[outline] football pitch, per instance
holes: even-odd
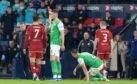
[[[112,79],[112,80],[108,82],[100,81],[88,81],[87,83],[87,81],[72,79],[68,79],[60,81],[52,81],[48,80],[40,81],[24,80],[17,79],[19,80],[15,79],[16,80],[12,79],[0,79],[0,84],[137,84],[137,79],[135,80],[126,80],[120,79],[122,80],[118,79],[120,80],[116,79]]]

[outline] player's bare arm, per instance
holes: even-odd
[[[65,41],[64,30],[62,30],[61,33],[61,44],[62,42],[61,46],[61,50],[64,51],[65,50],[64,39]]]
[[[51,20],[49,19],[48,19],[45,26],[45,31],[47,34],[50,30],[49,29]]]
[[[73,71],[73,75],[77,76],[76,75],[76,73],[79,68],[82,67],[83,73],[84,71],[85,76],[84,80],[88,81],[89,79],[89,74],[85,64],[80,65],[79,63],[74,69]]]
[[[95,38],[94,43],[93,52],[91,53],[95,54],[95,52],[97,49],[98,38]]]
[[[73,75],[77,76],[76,75],[77,70],[81,67],[79,63],[74,69],[73,71]]]
[[[110,40],[111,49],[110,58],[112,57],[112,53],[114,48],[113,43],[113,39]]]
[[[51,17],[52,13],[50,9],[49,11],[49,17],[46,23],[45,28],[46,33],[47,33],[51,30],[49,30],[51,23],[52,19],[52,15]]]
[[[89,81],[89,74],[85,64],[83,64],[82,67],[83,71],[85,75],[85,80],[88,81]]]

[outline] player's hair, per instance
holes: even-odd
[[[137,31],[136,29],[133,33],[133,37],[135,37],[135,35],[137,32]]]
[[[33,19],[34,22],[39,20],[39,17],[38,16],[34,16]]]
[[[87,32],[84,32],[84,35],[86,33],[89,34],[89,32],[85,31]]]
[[[118,35],[115,35],[114,40],[116,40],[116,37],[119,36],[120,40],[119,40],[121,43],[122,39],[122,38],[120,34],[116,34]]]
[[[12,9],[9,5],[8,8]]]
[[[52,9],[53,14],[54,13],[58,13],[58,10],[54,9]]]
[[[133,33],[136,33],[137,31],[136,29]]]
[[[33,3],[33,1],[29,1],[29,3]]]
[[[71,53],[77,53],[79,51],[77,49],[73,49],[72,48]]]
[[[105,12],[111,14],[111,11],[107,11]]]
[[[104,26],[108,26],[107,25],[106,21],[100,21],[100,23],[99,24]]]

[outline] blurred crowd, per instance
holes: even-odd
[[[53,4],[54,7],[56,4],[60,4],[65,5],[72,4],[76,3],[74,4],[128,4],[126,3],[130,4],[137,3],[137,1],[135,0],[106,0],[108,1],[104,0],[51,0]]]
[[[32,18],[37,15],[40,17],[39,22],[43,25],[45,25],[48,18],[48,11],[47,6],[50,5],[54,8],[55,5],[56,7],[56,4],[64,4],[62,5],[76,3],[78,4],[103,3],[107,0],[56,0],[45,0],[1,0],[0,3],[0,9],[1,7],[0,14],[0,64],[0,72],[5,73],[11,73],[12,71],[12,60],[19,57],[22,57],[23,55],[22,49],[24,36],[25,34],[26,26],[30,26],[33,22]],[[99,28],[99,21],[103,20],[107,22],[108,24],[108,29],[115,28],[115,24],[114,19],[115,19],[112,15],[110,11],[106,11],[105,16],[105,17],[96,21],[92,21],[87,15],[85,7],[81,6],[82,5],[77,5],[75,10],[72,15],[71,18],[65,17],[60,19],[64,22],[65,30],[65,42],[66,50],[65,52],[69,51],[73,48],[77,48],[78,47],[79,52],[87,52],[92,53],[93,47],[93,43],[96,30]],[[130,61],[128,57],[133,53],[136,52],[135,48],[133,47],[137,46],[136,40],[137,38],[137,33],[135,30],[134,34],[133,34],[135,38],[131,39],[131,41],[123,41],[120,35],[115,35],[114,38],[114,50],[112,54],[113,55],[111,60],[108,66],[110,66],[109,71],[110,69],[110,77],[116,77],[123,78],[127,76],[132,78],[132,75],[135,73],[125,74],[129,71],[133,72],[133,68],[136,63],[137,65],[137,54],[133,54]],[[8,42],[8,46],[4,49],[3,49],[1,41],[6,41]],[[120,0],[112,0],[115,2],[123,2]],[[129,1],[134,2],[137,0],[127,0],[127,2]],[[27,58],[21,58],[24,60]],[[131,61],[135,61],[132,64]],[[134,43],[134,45],[132,41],[136,42]],[[123,23],[122,27],[125,24]]]

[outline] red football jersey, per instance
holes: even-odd
[[[98,52],[110,52],[111,48],[110,42],[113,37],[112,38],[112,33],[107,29],[99,29],[96,31],[95,38],[96,38],[100,39],[98,41]]]
[[[26,34],[24,44],[24,49],[26,49],[28,45],[28,47],[30,52],[39,52],[43,53],[43,49],[47,48],[46,47],[47,38],[46,33],[44,30],[44,27],[40,25],[33,25],[29,26],[26,32]]]

